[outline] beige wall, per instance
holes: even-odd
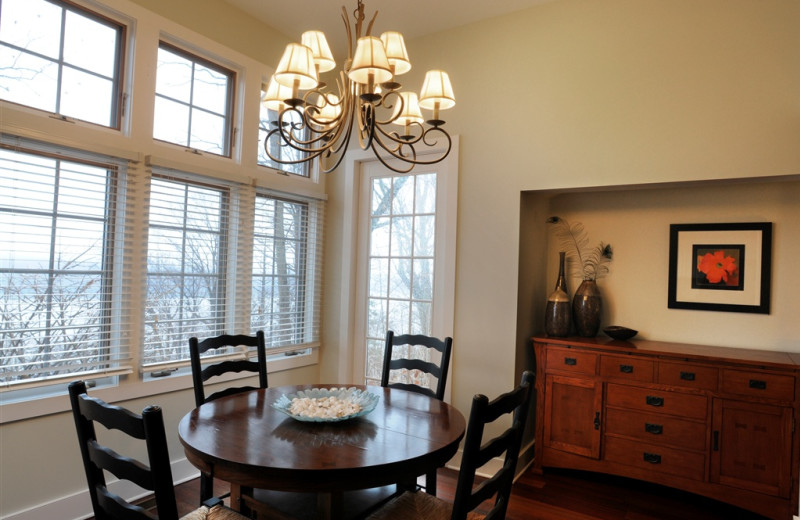
[[[476,391],[494,395],[510,387],[530,361],[528,337],[542,328],[539,308],[555,279],[545,275],[545,263],[553,257],[545,251],[543,218],[552,210],[547,204],[521,207],[521,200],[538,199],[535,193],[554,190],[800,174],[800,3],[792,0],[559,0],[518,13],[415,40],[408,44],[414,68],[405,83],[414,86],[427,68],[445,68],[451,75],[458,104],[445,114],[448,130],[461,136],[454,357],[451,378],[454,404],[465,411]],[[646,306],[654,315],[643,315],[637,300],[624,301],[615,291],[628,295],[634,282],[627,280],[629,264],[640,257],[627,236],[606,232],[606,226],[618,226],[620,217],[599,214],[615,207],[589,195],[583,209],[575,198],[554,199],[554,208],[570,212],[585,223],[597,240],[619,241],[613,273],[604,289],[614,293],[614,319],[641,328],[646,337],[701,342],[714,342],[800,350],[798,330],[791,320],[723,313],[712,318],[724,330],[713,337],[695,327],[711,313],[666,310],[666,297],[656,292]],[[651,192],[646,200],[668,204],[651,215],[649,206],[629,205],[630,219],[657,222],[661,232],[653,234],[654,247],[664,247],[663,226],[670,222],[774,220],[785,241],[798,240],[788,218],[796,200],[776,195],[783,209],[773,214],[766,205],[742,213],[734,204],[709,215],[696,200],[682,201],[691,191],[672,193]],[[775,312],[789,313],[799,299],[784,294]],[[662,292],[666,290],[666,270],[653,269],[654,285]],[[326,338],[335,338],[336,320],[328,320],[325,327]],[[335,238],[340,223],[331,219],[328,237]],[[332,242],[326,251],[334,254],[340,244]],[[338,173],[329,178],[343,186]]]

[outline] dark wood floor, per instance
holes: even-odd
[[[573,471],[548,470],[543,477],[528,471],[515,483],[506,520],[762,520],[761,516],[708,499],[676,490],[628,479]],[[199,479],[179,485],[176,489],[181,515],[196,508],[199,494]],[[457,475],[455,471],[444,469],[439,472],[439,496],[452,501]],[[224,484],[220,484],[216,492],[224,492]]]

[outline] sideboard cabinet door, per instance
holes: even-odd
[[[594,379],[559,375],[547,375],[545,395],[545,416],[547,420],[544,425],[544,446],[551,448],[592,458],[599,459],[600,453],[602,397],[602,383]]]
[[[787,498],[791,492],[792,434],[792,408],[755,403],[742,402],[730,399],[713,399],[711,481],[730,486]]]

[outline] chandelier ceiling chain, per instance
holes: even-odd
[[[364,4],[359,0],[353,14],[355,25],[355,39],[344,5],[341,9],[348,43],[348,56],[335,81],[336,93],[327,90],[328,85],[320,80],[320,74],[335,70],[336,64],[324,34],[318,30],[303,33],[301,43],[290,43],[286,48],[275,72],[268,84],[262,103],[276,115],[264,141],[265,153],[274,161],[285,164],[305,163],[318,159],[321,171],[328,173],[340,165],[345,155],[355,126],[361,149],[370,149],[387,168],[402,173],[410,171],[418,164],[434,164],[444,159],[450,152],[452,145],[451,137],[442,127],[446,122],[440,118],[440,111],[456,105],[448,74],[440,70],[427,71],[419,97],[416,92],[403,90],[396,78],[412,69],[402,34],[394,31],[384,32],[379,39],[371,34],[378,12],[374,13],[363,36]],[[425,120],[420,109],[432,110],[432,118]],[[398,166],[394,158],[405,164]]]

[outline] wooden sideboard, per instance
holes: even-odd
[[[619,341],[596,338],[559,338],[533,337],[537,368],[536,438],[534,468],[561,467],[619,475],[674,487],[722,501],[777,520],[790,520],[798,511],[798,468],[800,461],[800,433],[795,430],[800,407],[800,354],[639,340]]]

